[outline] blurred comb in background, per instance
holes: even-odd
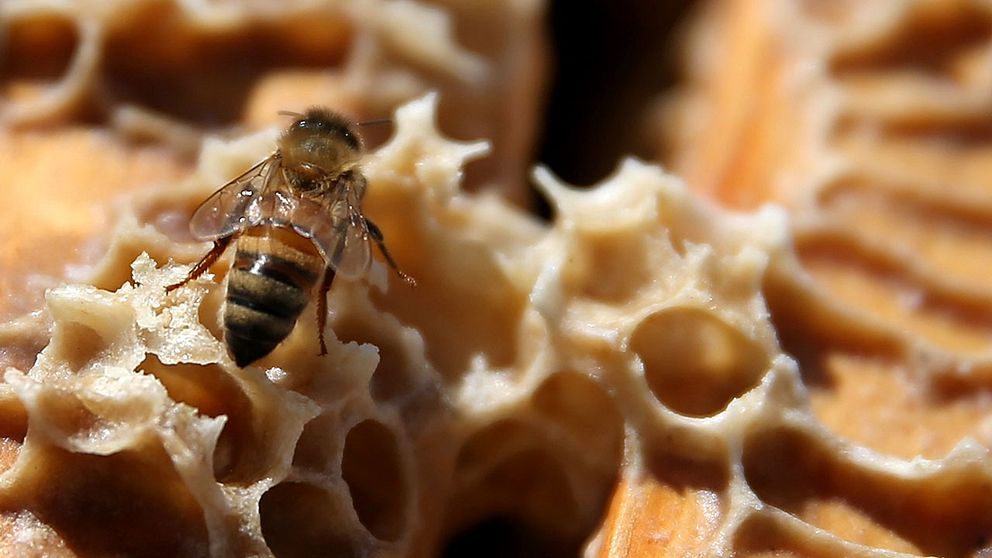
[[[700,1],[683,45],[683,81],[661,103],[649,127],[659,132],[658,155],[696,191],[732,208],[754,208],[769,201],[784,205],[791,217],[796,256],[773,262],[763,290],[784,349],[798,359],[819,435],[777,432],[745,449],[741,467],[761,504],[734,534],[730,548],[738,556],[884,556],[884,548],[913,555],[984,556],[992,529],[988,486],[992,302],[992,134],[992,11],[987,3],[966,1],[855,2],[806,0]],[[678,556],[707,554],[706,530],[689,528],[682,522],[708,525],[697,486],[672,484],[664,475],[628,475],[617,492],[601,536],[603,556]],[[813,446],[827,435],[844,443],[842,456]],[[927,475],[944,470],[940,481]]]

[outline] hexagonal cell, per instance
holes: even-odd
[[[463,446],[457,458],[455,476],[456,492],[449,505],[447,524],[451,532],[447,540],[454,542],[481,528],[484,534],[491,522],[511,524],[511,531],[526,535],[517,542],[532,541],[542,547],[552,540],[554,548],[576,548],[589,534],[598,515],[589,515],[588,510],[578,502],[576,490],[596,490],[595,486],[574,487],[554,447],[530,427],[514,420],[505,419],[487,426],[472,436]],[[611,481],[602,487],[601,499],[604,506]]]
[[[347,435],[341,464],[342,476],[348,485],[354,507],[362,524],[376,537],[383,540],[394,541],[402,536],[406,527],[409,512],[410,488],[406,473],[408,465],[402,461],[395,436],[386,426],[373,420],[365,420],[352,428]]]
[[[221,269],[212,268],[211,272],[215,273],[216,288],[211,288],[206,294],[197,310],[198,320],[211,334],[215,339],[223,340],[222,306],[225,302],[226,289],[224,287],[224,283],[228,269],[229,261],[225,258],[221,258],[222,261],[217,265]]]
[[[189,230],[189,221],[196,208],[202,203],[203,199],[191,196],[152,197],[138,200],[133,209],[139,225],[150,224],[159,232],[167,237],[171,242],[179,244],[197,242]]]
[[[342,62],[350,46],[351,28],[349,21],[336,10],[307,11],[300,15],[287,11],[283,17],[265,17],[240,25],[221,28],[206,33],[174,3],[147,2],[134,5],[127,15],[127,25],[118,25],[109,29],[103,61],[105,88],[118,102],[135,104],[175,118],[208,126],[235,122],[241,117],[252,86],[265,72],[284,66],[333,68]]]
[[[214,473],[218,481],[228,483],[244,483],[255,479],[263,473],[256,458],[264,435],[256,431],[257,426],[251,402],[235,380],[221,366],[188,364],[164,365],[154,355],[150,355],[140,364],[139,369],[158,378],[172,399],[195,407],[203,414],[214,417],[224,415],[227,419],[217,443],[213,457]]]
[[[509,526],[503,529],[516,533],[516,544],[530,543],[537,546],[520,549],[526,555],[548,548],[576,549],[594,526],[583,518],[561,464],[542,450],[536,448],[523,450],[496,463],[481,477],[467,486],[455,497],[450,509],[448,525],[455,529],[448,541],[454,541],[467,537],[477,540],[480,528],[484,531],[495,522]]]
[[[647,235],[635,235],[625,231],[611,235],[585,236],[579,245],[583,247],[584,262],[587,267],[580,277],[579,292],[581,296],[609,303],[621,303],[633,297],[641,287],[650,281],[653,273],[644,254],[649,248]]]
[[[271,488],[260,498],[259,509],[262,533],[266,543],[277,558],[298,558],[331,556],[344,558],[365,556],[366,554],[352,538],[350,522],[341,520],[344,513],[342,509],[343,504],[334,500],[328,492],[311,484],[292,482],[284,482]]]
[[[53,333],[52,342],[59,354],[63,355],[67,363],[72,370],[78,371],[97,358],[108,346],[107,341],[103,339],[97,331],[85,324],[73,321],[59,322]]]
[[[656,312],[642,321],[631,335],[630,345],[643,363],[645,378],[655,397],[671,410],[690,416],[710,416],[723,410],[731,400],[743,394],[755,386],[769,367],[769,357],[763,349],[740,332],[709,313],[693,308],[675,308]]]
[[[174,469],[168,457],[160,447],[147,446],[106,456],[73,453],[51,447],[35,448],[31,455],[31,464],[9,489],[5,503],[8,508],[25,509],[54,530],[78,556],[207,556],[209,552],[208,536],[201,506]]]
[[[292,465],[309,471],[323,473],[328,471],[329,465],[336,462],[340,455],[339,434],[340,419],[337,415],[325,414],[313,419],[306,423],[295,447]]]
[[[613,468],[618,467],[622,456],[623,440],[623,419],[614,402],[607,394],[605,389],[588,376],[575,372],[564,372],[553,373],[535,390],[532,401],[535,407],[539,412],[580,440],[591,456],[613,463]]]
[[[511,367],[518,358],[517,336],[527,298],[502,272],[494,254],[480,244],[461,239],[455,233],[427,235],[412,227],[401,240],[412,245],[407,250],[413,253],[443,252],[447,257],[430,260],[437,265],[417,267],[417,262],[400,263],[418,282],[415,292],[398,284],[381,294],[372,290],[372,300],[377,307],[419,330],[424,339],[428,361],[432,363],[446,380],[452,381],[468,369],[471,359],[480,353],[485,355],[491,367]],[[392,242],[390,249],[394,250],[398,240]]]
[[[56,13],[40,13],[29,18],[12,19],[2,23],[5,28],[0,31],[0,52],[5,53],[0,62],[0,96],[9,101],[22,101],[31,100],[43,94],[45,86],[60,80],[71,64],[79,43],[79,32],[72,20]]]
[[[402,397],[416,386],[416,378],[410,377],[411,365],[411,358],[400,341],[400,336],[380,325],[370,321],[371,316],[365,313],[347,312],[337,318],[332,326],[337,337],[343,342],[369,343],[378,348],[380,360],[370,382],[372,396],[381,401]]]
[[[345,342],[352,341],[371,344],[378,348],[379,361],[369,382],[369,390],[375,400],[389,405],[398,412],[405,430],[412,433],[419,432],[432,420],[447,409],[448,405],[444,400],[443,388],[439,383],[436,376],[418,351],[419,347],[408,342],[404,333],[370,321],[378,319],[377,313],[345,312],[333,325],[335,333],[340,340]]]

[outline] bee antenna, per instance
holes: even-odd
[[[360,127],[380,125],[387,124],[392,124],[392,120],[389,118],[381,118],[379,119],[369,120],[356,123],[357,126]]]
[[[302,118],[303,114],[293,111],[284,110],[280,110],[277,114],[281,116],[286,116],[296,118]]]

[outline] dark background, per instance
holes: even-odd
[[[555,0],[551,2],[547,24],[553,50],[550,77],[552,85],[545,109],[544,134],[539,140],[537,158],[566,182],[577,185],[592,185],[611,173],[624,155],[633,154],[648,159],[656,158],[656,152],[646,148],[650,143],[643,121],[651,106],[678,76],[679,43],[678,32],[694,1],[687,0]]]

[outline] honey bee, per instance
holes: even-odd
[[[355,123],[331,110],[315,107],[303,113],[282,113],[297,118],[278,138],[276,151],[210,195],[195,211],[188,226],[195,239],[213,241],[213,246],[180,282],[166,287],[167,293],[202,275],[235,240],[237,253],[228,276],[223,315],[224,341],[237,366],[243,367],[268,354],[290,334],[319,280],[317,311],[319,355],[327,354],[324,337],[327,309],[327,293],[336,275],[350,281],[364,276],[371,263],[370,239],[375,242],[389,266],[407,283],[415,286],[415,281],[400,270],[386,246],[380,229],[361,212],[367,183],[359,167],[363,144]]]

